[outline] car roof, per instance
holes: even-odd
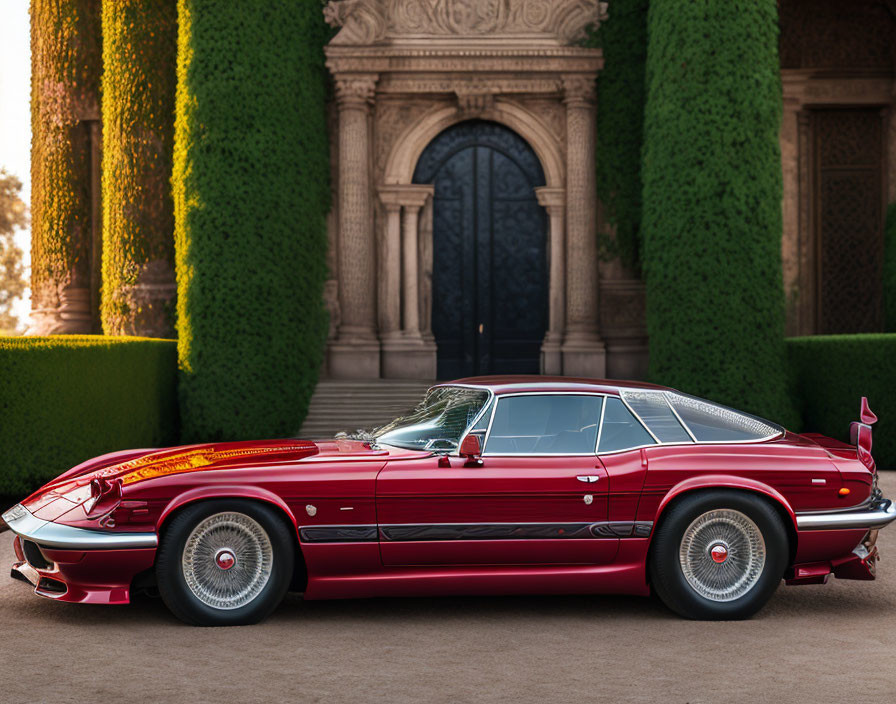
[[[469,377],[441,383],[435,386],[446,386],[459,385],[481,387],[491,390],[495,395],[514,393],[556,391],[618,394],[620,389],[654,390],[659,391],[672,390],[666,387],[644,382],[555,376],[526,375]]]

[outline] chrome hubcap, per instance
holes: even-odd
[[[239,608],[253,601],[264,588],[270,578],[273,561],[273,550],[268,536],[260,524],[245,514],[234,512],[223,512],[208,517],[197,525],[187,539],[182,558],[183,573],[187,586],[200,601],[211,607],[227,610]]]
[[[766,549],[762,533],[753,521],[743,513],[732,509],[719,509],[707,512],[696,518],[686,529],[681,542],[679,557],[682,572],[689,585],[700,595],[713,601],[722,602],[735,600],[750,591],[758,581],[765,565]]]

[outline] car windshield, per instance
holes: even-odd
[[[371,434],[377,444],[386,444],[403,448],[450,452],[456,450],[462,437],[488,401],[489,395],[486,390],[462,387],[437,387],[430,390],[420,404],[412,411],[375,430]]]

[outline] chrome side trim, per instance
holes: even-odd
[[[319,525],[299,527],[299,534],[302,541],[308,543],[341,543],[364,542],[378,542],[377,525]]]
[[[825,513],[801,513],[796,516],[798,530],[804,531],[842,529],[877,529],[885,527],[896,519],[896,505],[890,499],[882,499],[872,504],[858,509]]]
[[[19,504],[3,514],[3,519],[14,533],[43,547],[62,549],[118,549],[151,548],[158,546],[158,536],[154,533],[117,533],[79,528],[43,520],[36,517],[22,505]]]
[[[484,540],[599,539],[612,539],[638,537],[649,537],[653,526],[652,521],[604,521],[600,522],[558,522],[452,523],[431,524],[335,525],[305,526],[298,528],[303,543],[346,543],[386,541],[391,542],[469,541]]]

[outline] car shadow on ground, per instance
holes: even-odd
[[[305,601],[300,594],[290,592],[268,621],[280,624],[299,623],[321,626],[347,626],[358,623],[399,626],[425,622],[462,620],[484,624],[515,619],[546,622],[589,619],[597,622],[654,621],[658,623],[680,619],[656,598],[607,595],[454,596],[430,598],[393,598]],[[0,590],[0,620],[5,620],[3,613],[13,610],[18,618],[35,618],[62,625],[88,625],[101,622],[106,626],[180,625],[159,597],[136,596],[130,605],[112,606],[61,603],[34,596],[27,585],[16,584]],[[885,613],[896,606],[884,591],[836,589],[828,585],[789,588],[782,585],[769,603],[754,619],[786,620],[867,614],[871,612]]]

